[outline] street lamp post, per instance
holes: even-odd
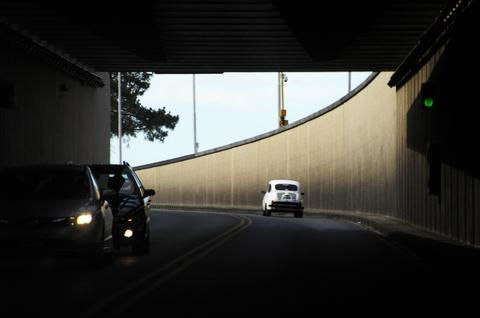
[[[284,105],[284,84],[288,79],[283,72],[280,72],[279,75],[279,127],[286,126],[288,125],[288,120],[285,119],[286,117],[287,112]]]
[[[122,73],[118,72],[118,128],[119,148],[119,164],[122,164],[122,121],[121,102],[121,74]]]
[[[278,115],[277,120],[279,129],[281,126],[281,119],[280,121],[281,116],[282,98],[282,87],[281,89],[282,83],[282,73],[280,72],[278,72]]]
[[[351,72],[348,72],[348,93],[352,92],[351,91]]]
[[[196,92],[195,88],[196,84],[195,74],[193,74],[193,121],[194,139],[194,153],[197,154],[198,148],[198,146],[196,134]]]

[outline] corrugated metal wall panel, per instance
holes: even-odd
[[[473,215],[473,221],[474,222],[470,223],[474,225],[473,233],[474,231],[474,240],[475,244],[479,245],[480,243],[480,180],[478,179],[474,179],[473,182]]]
[[[397,109],[401,112],[397,118],[397,133],[398,175],[398,216],[402,219],[406,220],[430,230],[444,234],[461,241],[478,244],[478,231],[479,223],[476,219],[478,215],[478,208],[474,205],[478,204],[479,193],[475,186],[479,182],[473,176],[445,162],[442,163],[441,172],[441,193],[440,198],[427,194],[427,182],[429,175],[429,167],[424,153],[417,151],[428,138],[433,127],[425,113],[420,113],[415,117],[407,115],[412,108],[419,106],[415,99],[420,93],[422,83],[427,82],[436,64],[442,55],[442,49],[407,83],[397,91]],[[414,136],[409,136],[407,131],[409,124],[415,132]],[[414,145],[408,145],[410,141]],[[424,125],[425,129],[420,128]],[[406,142],[407,138],[411,139]]]
[[[13,84],[15,93],[15,106],[11,108],[0,108],[0,140],[2,147],[0,158],[0,166],[29,164],[64,163],[71,161],[75,163],[108,163],[110,156],[110,89],[108,73],[99,73],[106,85],[100,89],[88,85],[64,72],[45,63],[41,57],[32,54],[22,47],[18,47],[11,39],[2,37],[0,45],[0,82],[8,82]],[[61,86],[65,87],[67,91],[61,90]]]

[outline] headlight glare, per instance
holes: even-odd
[[[76,220],[76,224],[79,225],[90,224],[92,222],[93,218],[91,213],[85,213],[87,214],[82,214],[78,216]]]

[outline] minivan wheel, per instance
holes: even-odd
[[[121,246],[120,240],[116,237],[114,235],[113,240],[113,247],[115,250],[119,250]]]
[[[132,245],[132,253],[136,255],[145,255],[149,254],[150,250],[150,233],[149,228],[147,225],[144,232],[139,235],[134,241]]]

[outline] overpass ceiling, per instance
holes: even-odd
[[[324,2],[301,0],[290,1],[270,0],[200,0],[156,1],[140,0],[128,2],[88,0],[78,1],[62,1],[2,0],[0,4],[0,22],[36,40],[43,41],[54,51],[60,52],[96,71],[154,71],[160,73],[198,73],[272,71],[385,71],[395,70],[446,5],[447,0],[367,1],[340,1]]]

